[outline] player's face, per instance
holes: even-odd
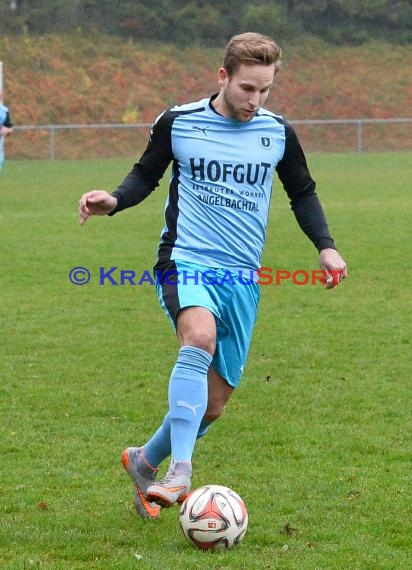
[[[221,105],[218,111],[225,116],[230,117],[245,122],[249,121],[255,116],[257,111],[265,102],[268,96],[274,79],[275,71],[275,65],[258,65],[260,64],[249,65],[241,64],[237,71],[230,78],[224,68],[219,69],[219,83],[221,87],[220,99]]]

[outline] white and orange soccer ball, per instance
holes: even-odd
[[[190,543],[199,549],[206,550],[229,548],[240,543],[246,532],[248,524],[248,515],[246,507],[241,497],[230,488],[219,485],[207,485],[192,491],[181,506],[179,517],[180,525],[185,536]]]

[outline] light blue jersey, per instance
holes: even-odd
[[[3,126],[6,122],[7,119],[9,115],[8,108],[2,104],[0,104],[0,126]]]
[[[292,208],[301,227],[319,250],[333,245],[322,210],[315,191],[315,184],[308,170],[305,157],[295,132],[290,125],[279,116],[262,107],[248,123],[220,115],[213,108],[213,97],[169,109],[157,118],[153,126],[147,148],[133,169],[113,194],[118,200],[117,206],[112,214],[139,203],[154,190],[171,162],[172,172],[165,209],[165,225],[161,233],[156,269],[161,269],[171,261],[180,260],[233,271],[255,271],[260,268],[275,170],[290,198]]]
[[[211,109],[208,98],[196,104],[173,108],[170,112],[179,114],[173,122],[171,130],[172,150],[176,162],[172,177],[176,179],[179,197],[177,202],[178,214],[176,218],[176,237],[169,257],[174,260],[183,260],[201,263],[210,267],[220,267],[238,270],[258,269],[260,266],[272,189],[273,176],[276,165],[283,155],[285,146],[285,130],[283,125],[276,120],[274,114],[261,110],[251,122],[242,122],[221,116]],[[166,211],[173,206],[169,197],[166,207]],[[169,230],[167,225],[162,234]]]

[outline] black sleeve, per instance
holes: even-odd
[[[171,133],[172,115],[167,111],[157,119],[152,128],[146,149],[138,162],[134,164],[133,168],[118,187],[112,194],[118,201],[116,208],[108,215],[110,216],[125,209],[136,205],[143,201],[159,184],[159,182],[167,168],[173,158],[171,140]]]
[[[5,119],[3,123],[4,126],[8,128],[13,128],[13,123],[12,123],[10,115],[8,111],[7,110],[7,114]]]
[[[300,227],[313,243],[320,253],[321,249],[329,248],[336,249],[333,239],[330,234],[322,206],[316,193],[316,185],[310,174],[304,153],[297,136],[291,125],[285,122],[285,132],[286,136],[285,151],[282,160],[277,164],[276,171],[290,200],[291,208]]]

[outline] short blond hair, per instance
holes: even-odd
[[[275,64],[275,75],[280,69],[281,65],[282,49],[269,37],[258,33],[248,32],[232,37],[225,48],[223,58],[223,66],[226,70],[229,76],[232,76],[237,70],[241,64],[252,65],[254,64],[267,65]]]

